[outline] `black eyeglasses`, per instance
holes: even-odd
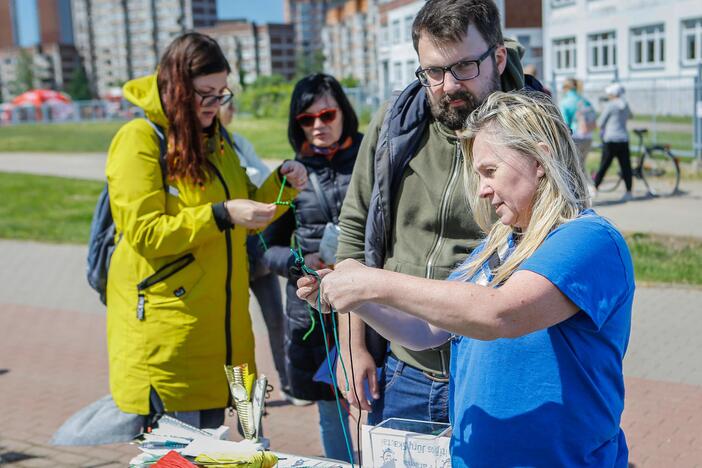
[[[444,67],[438,67],[418,68],[415,73],[421,85],[427,87],[431,87],[440,85],[444,83],[444,78],[447,71],[451,73],[454,78],[459,81],[465,81],[473,79],[479,76],[480,72],[480,63],[492,54],[497,46],[492,46],[476,60],[463,60]]]
[[[221,106],[229,102],[233,98],[233,94],[230,89],[226,88],[226,92],[221,95],[206,95],[201,93],[196,89],[194,90],[197,95],[201,97],[200,106],[203,107],[210,107],[217,103]]]

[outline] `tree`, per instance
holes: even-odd
[[[320,73],[324,71],[324,63],[326,59],[322,51],[318,50],[309,55],[303,54],[298,54],[296,58],[296,76],[298,79],[313,73]]]
[[[92,98],[89,82],[83,66],[78,66],[74,72],[65,90],[70,95],[73,100],[88,100]]]
[[[22,49],[17,61],[16,75],[18,79],[8,84],[12,94],[17,95],[34,88],[34,67],[32,55],[25,49]]]
[[[355,88],[359,87],[360,83],[360,81],[356,78],[350,75],[349,75],[340,80],[340,83],[343,87],[348,88]]]

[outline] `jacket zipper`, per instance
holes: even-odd
[[[183,269],[195,260],[194,256],[191,252],[168,263],[160,268],[155,272],[137,284],[138,297],[137,310],[137,318],[140,320],[144,320],[145,316],[145,297],[143,291],[149,288],[155,284],[165,280]]]
[[[444,236],[450,199],[456,183],[459,179],[460,172],[462,164],[462,155],[458,141],[455,145],[455,150],[452,165],[451,175],[447,184],[446,189],[443,193],[439,209],[439,219],[440,225],[439,234],[436,239],[428,257],[425,275],[426,278],[433,279],[434,268],[434,264],[444,242]]]
[[[225,230],[227,258],[227,270],[225,288],[226,295],[225,312],[225,319],[224,323],[225,329],[226,351],[225,361],[226,365],[232,365],[231,330],[231,305],[232,293],[231,289],[232,271],[232,259],[231,234],[231,229]],[[210,161],[210,165],[223,187],[224,188],[226,200],[230,200],[230,194],[225,181],[220,172]],[[231,400],[231,394],[228,398]],[[229,406],[232,405],[230,400]]]

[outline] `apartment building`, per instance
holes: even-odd
[[[33,87],[64,90],[81,64],[79,55],[73,44],[73,32],[70,0],[36,0],[38,38],[31,44],[22,48],[19,43],[19,28],[16,13],[16,0],[0,0],[0,91],[4,100],[8,101],[16,95],[14,83],[18,78],[18,68],[26,56],[33,73]]]
[[[259,69],[259,73],[264,76],[279,74],[289,80],[295,75],[295,58],[294,29],[293,25],[287,24],[283,24],[266,23],[257,26]]]
[[[325,25],[322,31],[322,40],[325,59],[324,70],[339,79],[350,77],[357,79],[362,86],[375,94],[377,81],[377,63],[375,37],[375,25],[377,21],[377,1],[369,0],[348,0],[342,4],[331,8],[327,12]]]
[[[16,46],[19,42],[18,35],[19,28],[17,18],[17,10],[15,6],[15,0],[0,0],[0,48],[7,48]]]
[[[702,62],[702,2],[695,0],[544,0],[543,10],[544,24],[544,74],[557,90],[565,77],[574,76],[585,80],[587,93],[594,99],[601,94],[605,85],[614,80],[623,82],[635,113],[690,114],[693,106],[692,80]],[[657,90],[656,94],[646,91],[653,89]],[[661,90],[669,89],[667,94]]]
[[[292,25],[286,24],[257,24],[244,19],[220,20],[212,27],[198,29],[203,33],[211,36],[217,40],[229,62],[238,81],[242,81],[247,84],[254,82],[259,76],[278,74],[291,80],[295,73],[295,58],[294,29]]]
[[[543,78],[543,41],[542,18],[542,0],[501,0],[496,2],[500,11],[504,36],[517,40],[524,48],[524,54],[521,61],[523,65],[534,65],[537,77]]]
[[[345,0],[284,0],[284,22],[294,26],[295,35],[294,44],[295,42],[296,59],[310,62],[314,61],[316,56],[323,53],[322,30],[325,24],[327,12],[330,8],[343,4]]]
[[[132,78],[145,75],[153,72],[164,50],[173,38],[189,30],[215,25],[217,17],[216,0],[72,0],[75,43],[85,62],[86,71],[96,93],[102,96],[112,87],[120,84]]]
[[[378,73],[378,90],[380,99],[386,99],[391,95],[393,90],[402,89],[415,79],[415,72],[419,65],[412,39],[412,26],[415,16],[425,3],[425,0],[380,0],[378,7],[377,37]]]

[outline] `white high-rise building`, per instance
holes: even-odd
[[[112,87],[117,86],[132,78],[148,74],[153,72],[166,46],[178,35],[195,28],[212,26],[217,18],[216,0],[72,0],[73,20],[76,46],[84,61],[89,79],[99,95],[103,95]]]

